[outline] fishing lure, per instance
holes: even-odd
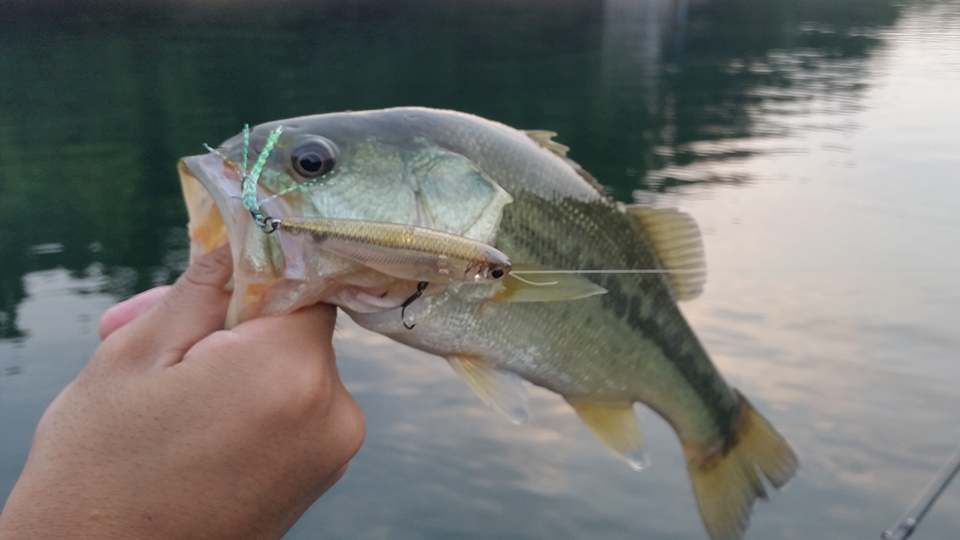
[[[498,281],[510,273],[513,265],[505,254],[487,244],[444,232],[410,225],[344,219],[295,217],[282,219],[279,226],[282,231],[296,235],[309,235],[320,248],[347,258],[391,276],[411,281],[447,284],[456,282],[487,283]]]

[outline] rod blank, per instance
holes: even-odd
[[[912,508],[908,512],[895,528],[885,531],[881,535],[882,540],[904,540],[911,536],[921,520],[960,469],[960,450],[958,450],[947,464],[941,470],[935,479]]]

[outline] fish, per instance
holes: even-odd
[[[600,182],[567,156],[569,148],[555,141],[553,131],[519,129],[466,113],[415,107],[322,114],[265,123],[226,140],[213,152],[180,159],[178,169],[188,211],[192,258],[228,243],[234,258],[234,286],[226,323],[228,327],[251,318],[286,313],[321,301],[337,305],[361,326],[412,347],[443,357],[480,399],[519,424],[530,418],[523,380],[561,395],[603,445],[638,471],[647,463],[634,405],[641,402],[663,417],[677,434],[706,532],[712,540],[733,540],[743,537],[756,499],[767,499],[765,481],[779,490],[795,475],[800,462],[788,443],[741,393],[726,383],[676,304],[699,296],[706,279],[702,242],[694,219],[675,209],[620,204],[607,196]],[[248,151],[261,157],[269,135],[283,129],[264,161],[257,185],[258,209],[278,219],[336,219],[386,223],[430,229],[485,244],[505,254],[513,264],[510,279],[478,283],[431,283],[430,292],[409,303],[419,284],[326,250],[303,234],[266,233],[242,204],[242,174],[227,162],[239,162]]]

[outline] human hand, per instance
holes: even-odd
[[[0,517],[0,539],[226,538],[279,539],[315,500],[341,477],[363,440],[363,415],[338,378],[331,342],[336,310],[323,304],[290,315],[250,320],[229,331],[222,330],[229,297],[223,289],[231,274],[229,253],[222,249],[195,262],[173,287],[147,292],[107,311],[100,324],[102,343],[84,370],[53,402],[40,420],[26,466]]]

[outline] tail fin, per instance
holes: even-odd
[[[732,443],[723,451],[705,458],[696,448],[684,447],[693,488],[707,532],[712,540],[735,540],[741,538],[747,526],[754,501],[758,498],[767,499],[760,473],[778,490],[793,477],[799,465],[797,457],[788,444],[762,416],[756,412],[744,396],[736,392],[742,404]]]

